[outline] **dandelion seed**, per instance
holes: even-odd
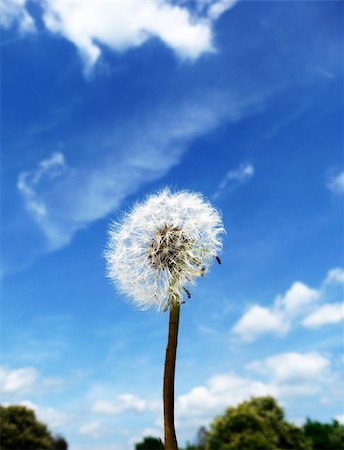
[[[133,209],[123,217],[120,223],[113,223],[109,235],[108,247],[106,253],[108,276],[115,284],[119,291],[130,297],[137,306],[143,309],[155,305],[159,310],[163,310],[174,304],[180,304],[183,300],[183,292],[190,296],[188,287],[194,284],[196,278],[203,276],[208,270],[214,258],[219,262],[218,254],[221,249],[221,236],[224,231],[221,219],[220,213],[207,202],[199,194],[183,191],[174,193],[166,189],[159,193],[148,197],[145,202],[135,205]]]

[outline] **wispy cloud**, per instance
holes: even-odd
[[[93,438],[97,438],[103,436],[106,431],[104,424],[99,421],[94,421],[81,425],[79,428],[78,433],[82,435],[86,435],[91,437]]]
[[[148,407],[147,402],[140,398],[132,394],[123,394],[118,397],[115,401],[103,400],[98,400],[93,404],[92,409],[93,412],[99,413],[107,415],[115,415],[130,411],[141,412],[145,411]]]
[[[10,396],[11,398],[19,395],[37,393],[61,385],[62,380],[55,378],[44,378],[35,367],[27,367],[12,369],[0,366],[0,392],[4,396]]]
[[[281,296],[277,296],[272,306],[268,307],[257,305],[251,306],[234,326],[231,331],[234,336],[239,337],[242,341],[251,342],[265,334],[274,334],[278,336],[283,336],[290,330],[293,325],[300,322],[305,326],[310,328],[327,324],[339,322],[338,317],[334,320],[333,315],[337,308],[336,304],[327,304],[322,306],[318,309],[318,303],[326,298],[326,290],[328,285],[332,285],[342,283],[341,275],[342,273],[340,268],[336,268],[329,271],[322,285],[319,289],[314,289],[299,281],[295,282],[285,294]],[[322,311],[327,313],[320,319],[318,318]]]
[[[59,173],[52,177],[53,168],[48,168],[42,175],[40,164],[26,168],[18,177],[18,187],[29,213],[44,234],[47,243],[43,247],[40,234],[35,232],[30,222],[24,226],[30,229],[30,239],[22,238],[27,243],[35,242],[30,248],[22,246],[20,251],[5,243],[6,259],[3,264],[5,274],[26,267],[42,253],[66,246],[77,232],[119,208],[128,196],[133,194],[151,182],[159,179],[179,163],[193,140],[215,129],[221,123],[237,121],[244,117],[262,110],[268,99],[285,88],[285,78],[282,83],[273,69],[268,82],[258,68],[253,83],[240,80],[239,71],[229,76],[227,85],[215,88],[214,84],[205,86],[201,76],[195,85],[203,84],[201,88],[191,87],[189,93],[181,98],[177,83],[166,104],[158,104],[156,100],[150,105],[149,112],[137,113],[134,120],[125,117],[125,111],[121,120],[108,126],[95,125],[92,131],[84,129],[73,143],[68,133],[59,137],[63,142],[63,152],[57,152],[61,161],[54,166]],[[75,39],[80,52],[82,46],[101,48],[117,48],[117,39],[112,33],[121,33],[121,28],[116,28],[112,19],[114,12],[109,9],[105,22],[111,17],[111,27],[103,37],[102,30],[98,32],[98,25],[93,29],[87,21],[104,14],[105,8],[123,8],[123,15],[132,17],[127,10],[133,2],[99,2],[94,16],[85,12],[92,2],[65,2],[48,0],[42,4],[46,22],[54,10],[61,8],[61,13],[56,13],[50,25],[59,34],[67,33]],[[214,24],[213,20],[235,3],[227,0],[199,2],[194,13],[187,10],[184,2],[173,4],[148,0],[167,15],[174,11],[176,16],[187,17],[192,27],[199,24],[210,29]],[[214,195],[214,199],[223,193],[252,179],[255,170],[252,164],[246,163],[225,173]],[[47,148],[41,163],[55,161],[56,153],[51,155],[51,149]],[[179,34],[179,39],[183,42],[187,34]],[[146,40],[157,34],[144,34]],[[5,242],[10,242],[13,235],[9,230],[10,239],[6,237]],[[74,8],[70,16],[66,12],[68,8]],[[310,75],[301,72],[307,82]],[[175,33],[174,28],[169,24],[170,33]],[[128,45],[124,49],[134,45],[129,38]],[[139,30],[134,23],[134,34]],[[130,107],[128,115],[134,116]],[[75,141],[78,149],[72,148]],[[86,36],[84,40],[79,40],[80,36]],[[272,62],[268,67],[276,67]],[[75,159],[75,151],[80,157]],[[14,229],[10,223],[8,230]],[[24,234],[21,229],[17,234]],[[76,21],[72,17],[81,18]]]
[[[209,2],[199,2],[199,7],[192,12],[187,8],[187,4],[180,4],[165,0],[146,0],[142,2],[125,1],[73,2],[62,2],[58,0],[41,0],[40,4],[43,9],[43,21],[47,29],[51,32],[62,36],[72,42],[78,50],[84,64],[85,71],[89,72],[102,54],[101,46],[105,46],[117,52],[124,52],[130,48],[140,46],[153,37],[159,38],[162,42],[173,50],[180,58],[192,60],[197,59],[202,53],[214,51],[212,35],[212,23],[235,4],[237,0],[216,0]],[[34,23],[29,11],[25,8],[26,0],[5,0],[5,4],[0,11],[1,22],[6,28],[16,23],[22,31],[33,31]]]
[[[19,174],[17,184],[18,189],[24,199],[26,208],[31,215],[42,228],[47,237],[52,249],[61,245],[64,241],[68,243],[69,239],[62,234],[51,222],[46,200],[38,194],[42,190],[49,191],[56,182],[65,177],[68,171],[64,156],[61,152],[55,152],[49,157],[39,162],[37,166],[34,170],[23,172]]]
[[[335,284],[340,283],[338,284],[344,283],[344,269],[338,267],[328,271],[325,281],[326,284]]]
[[[228,189],[232,189],[250,180],[253,176],[255,172],[254,166],[250,162],[245,164],[241,164],[238,168],[233,170],[229,170],[222,179],[219,184],[215,192],[211,198],[216,199],[219,197]]]
[[[24,393],[33,389],[37,382],[39,376],[37,371],[35,368],[29,367],[17,369],[12,370],[1,367],[0,370],[0,391],[3,393]]]
[[[344,193],[344,171],[340,173],[331,177],[327,183],[327,187],[334,193],[338,195],[343,195]]]
[[[14,26],[18,28],[21,33],[33,32],[36,28],[33,19],[25,7],[26,0],[2,0],[0,4],[0,27],[7,29]]]
[[[47,240],[47,247],[42,251],[52,251],[67,245],[75,233],[92,222],[101,218],[118,208],[128,195],[132,194],[148,182],[159,179],[173,167],[178,164],[191,141],[217,127],[223,119],[234,120],[252,111],[258,99],[248,99],[234,103],[228,108],[223,107],[223,101],[216,96],[210,96],[204,101],[184,102],[169,108],[158,108],[152,112],[149,119],[145,118],[139,123],[126,123],[101,135],[98,143],[103,158],[94,165],[81,163],[77,166],[71,166],[63,153],[56,152],[39,162],[35,168],[20,173],[18,177],[18,189],[23,198],[27,210],[42,230]],[[84,135],[85,148],[81,152],[87,152],[88,145],[88,136]],[[222,99],[226,94],[222,92]]]

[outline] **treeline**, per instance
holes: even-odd
[[[195,441],[187,444],[185,448],[180,450],[300,450],[344,450],[344,426],[334,419],[331,423],[323,423],[309,419],[301,427],[289,422],[285,418],[284,412],[273,397],[268,396],[253,398],[240,404],[235,408],[229,407],[222,416],[215,417],[208,430],[204,427],[199,428]],[[135,450],[161,450],[165,448],[160,439],[153,437],[147,437],[135,445]]]
[[[216,417],[207,429],[203,426],[199,428],[194,442],[188,444],[182,450],[344,450],[344,426],[334,419],[331,423],[323,423],[309,419],[300,427],[286,420],[283,410],[273,397],[267,396],[253,398],[240,404],[234,408],[229,406],[223,415]],[[68,450],[68,444],[65,438],[61,436],[54,436],[45,424],[37,420],[34,411],[23,406],[9,406],[5,407],[0,405],[1,442],[0,450]],[[139,443],[135,444],[135,450],[163,450],[164,446],[159,438],[147,436]]]

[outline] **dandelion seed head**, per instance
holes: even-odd
[[[129,212],[125,214],[120,222],[113,222],[110,227],[109,238],[105,255],[107,262],[107,275],[120,292],[131,298],[138,307],[145,309],[151,306],[155,306],[159,309],[164,309],[173,304],[182,302],[183,294],[190,295],[187,287],[195,283],[196,278],[204,275],[222,248],[221,238],[224,231],[220,213],[205,200],[200,194],[183,191],[173,193],[168,188],[159,193],[150,196],[142,203],[138,203]]]

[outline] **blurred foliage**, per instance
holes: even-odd
[[[270,450],[285,449],[312,450],[311,441],[305,435],[302,429],[286,421],[284,417],[284,411],[271,396],[261,397],[253,398],[240,404],[235,408],[229,407],[223,416],[215,418],[206,437],[206,450]]]
[[[145,437],[141,443],[137,443],[135,446],[135,450],[163,450],[164,446],[159,438],[148,436],[149,437]]]
[[[68,450],[68,442],[61,436],[54,437],[45,424],[37,420],[34,411],[24,406],[20,406],[14,405],[5,407],[0,405],[0,414],[1,450]]]
[[[198,431],[196,437],[194,444],[187,443],[185,449],[183,450],[205,450],[206,441],[207,433],[208,435],[206,428],[203,426],[201,426]]]
[[[68,450],[68,444],[66,440],[63,436],[58,436],[60,435],[53,437],[53,445],[52,449],[55,450]]]
[[[327,450],[344,450],[344,426],[339,423],[338,421],[334,420],[329,424],[311,420],[307,419],[306,423],[303,425],[303,429],[306,436],[311,440],[313,449],[320,450],[326,449]]]

